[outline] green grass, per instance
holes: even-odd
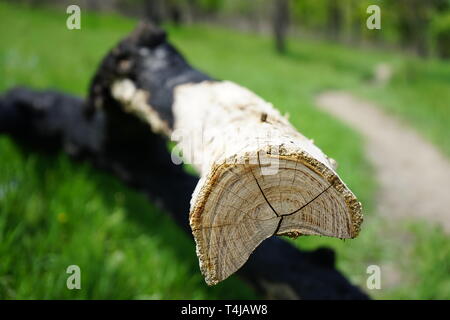
[[[72,163],[66,156],[52,157],[24,153],[3,137],[0,141],[1,151],[0,174],[0,298],[39,299],[66,298],[145,299],[228,298],[243,298],[254,297],[252,291],[235,278],[213,288],[207,287],[198,271],[197,260],[191,239],[184,233],[163,213],[153,207],[145,196],[127,190],[115,178],[96,172],[86,165]],[[82,290],[69,291],[66,287],[66,268],[73,263],[81,267]]]
[[[168,26],[170,37],[193,64],[217,78],[232,80],[250,88],[284,112],[288,112],[292,122],[301,132],[310,137],[329,155],[339,162],[339,173],[363,203],[367,219],[358,239],[348,241],[319,237],[303,237],[293,242],[303,248],[316,248],[325,244],[337,250],[339,268],[358,285],[365,286],[367,265],[392,263],[406,275],[399,286],[369,293],[381,298],[450,298],[448,238],[441,230],[411,222],[393,226],[373,213],[372,197],[375,187],[372,171],[364,157],[363,142],[357,134],[339,122],[314,107],[314,95],[326,89],[346,89],[367,97],[372,97],[388,109],[416,124],[424,134],[448,152],[448,140],[441,139],[448,130],[448,111],[444,102],[433,96],[433,107],[427,104],[428,95],[448,95],[444,89],[449,77],[448,65],[435,62],[414,62],[414,82],[400,55],[351,49],[318,42],[291,41],[288,55],[282,57],[274,53],[269,39],[206,26],[176,28]],[[19,149],[6,137],[0,137],[0,298],[252,298],[256,295],[236,276],[211,289],[205,285],[199,271],[192,241],[144,197],[126,188],[114,178],[98,172],[86,164],[74,163],[64,155],[53,157],[28,153]],[[82,13],[82,31],[67,31],[64,10],[32,10],[22,7],[0,4],[0,28],[2,35],[0,46],[0,91],[18,85],[26,85],[39,88],[51,87],[84,96],[93,72],[102,56],[122,37],[134,27],[135,22],[118,16]],[[380,61],[392,63],[399,70],[390,89],[371,86],[367,80],[374,65]],[[65,268],[71,264],[80,265],[82,272],[82,291],[70,291],[65,288]]]

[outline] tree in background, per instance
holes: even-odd
[[[286,34],[288,29],[289,23],[289,0],[274,0],[273,25],[273,31],[275,43],[276,50],[280,53],[286,53]]]
[[[397,30],[400,36],[400,40],[403,47],[413,49],[419,56],[427,56],[429,52],[427,33],[429,21],[429,10],[433,1],[411,0],[398,0],[389,2],[392,11],[394,9],[397,13]]]
[[[195,22],[220,23],[246,30],[269,32],[273,34],[276,50],[281,53],[286,52],[286,38],[288,29],[295,31],[300,30],[302,37],[306,35],[331,39],[335,41],[380,45],[407,49],[423,57],[435,55],[445,58],[450,58],[450,0],[281,0],[140,0],[8,0],[15,3],[20,2],[35,6],[66,6],[70,4],[78,4],[85,9],[99,11],[115,11],[132,16],[149,19],[157,23],[170,22],[175,24]],[[382,30],[370,30],[366,29],[367,7],[375,3],[381,8],[382,22]]]
[[[163,1],[159,0],[146,0],[148,1],[144,1],[145,13],[147,19],[156,24],[160,24],[164,19],[165,21],[164,12],[163,5],[164,5]]]
[[[431,26],[431,33],[436,45],[437,54],[442,58],[449,59],[450,57],[450,0],[441,0],[437,2],[435,8],[437,13],[432,17]]]
[[[446,17],[450,12],[449,0],[429,0],[425,1],[419,0],[392,0],[386,2],[390,10],[395,10],[397,19],[396,29],[399,34],[402,45],[406,48],[412,49],[420,56],[424,57],[430,54],[433,41],[437,42],[437,51],[445,50],[446,45],[446,40],[449,35],[450,27],[446,22]],[[435,30],[433,30],[432,22],[434,24]]]
[[[331,39],[338,40],[341,34],[341,30],[343,25],[342,1],[336,0],[327,0],[327,13],[328,19],[327,23],[328,33]]]

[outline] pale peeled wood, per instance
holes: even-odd
[[[353,238],[357,236],[362,222],[361,205],[333,169],[333,160],[328,157],[308,139],[296,131],[290,123],[271,105],[250,91],[231,82],[204,81],[200,83],[179,85],[175,89],[173,106],[174,122],[171,138],[177,142],[186,162],[192,164],[202,176],[191,198],[190,223],[196,243],[200,267],[207,283],[213,285],[225,279],[239,269],[247,260],[249,256],[262,241],[273,235],[286,235],[292,237],[303,235],[322,235],[343,238]],[[112,88],[112,95],[125,106],[126,111],[134,113],[147,122],[154,131],[169,134],[170,128],[147,103],[149,93],[136,89],[130,79],[115,82]],[[276,173],[269,172],[278,166]]]
[[[290,123],[271,105],[248,90],[233,83],[224,81],[182,85],[176,88],[174,105],[175,131],[180,130],[182,134],[177,134],[179,145],[190,162],[200,171],[201,178],[191,199],[190,223],[195,237],[201,270],[208,284],[214,284],[225,279],[242,266],[256,247],[265,239],[275,234],[296,237],[300,235],[323,235],[341,238],[352,238],[357,236],[362,221],[361,206],[353,194],[340,179],[333,169],[333,160],[328,158],[308,139],[296,131]],[[262,171],[278,161],[279,167],[278,173],[265,175]]]

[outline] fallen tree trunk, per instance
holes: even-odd
[[[191,68],[172,46],[165,39],[164,33],[150,25],[143,25],[106,56],[93,80],[88,101],[84,105],[81,100],[54,92],[35,92],[24,89],[13,90],[0,101],[0,131],[8,132],[25,143],[52,150],[61,147],[72,156],[89,159],[98,166],[111,171],[134,187],[149,194],[153,200],[161,204],[188,230],[187,210],[190,196],[197,183],[191,203],[190,225],[193,231],[203,272],[208,283],[213,284],[227,277],[241,266],[261,241],[275,234],[297,235],[302,234],[322,234],[344,238],[356,236],[361,222],[360,205],[334,172],[327,157],[308,140],[296,132],[284,118],[268,104],[247,90],[227,82],[218,82]],[[346,281],[333,267],[332,251],[300,252],[287,243],[272,237],[257,249],[239,273],[268,296],[299,298],[362,298],[367,297]],[[201,137],[205,130],[209,135],[207,143],[187,142],[182,134],[178,145],[186,156],[193,147],[194,155],[203,155],[207,160],[195,164],[203,176],[199,182],[170,161],[174,158],[166,151],[166,141],[157,134],[176,137],[180,129],[190,137]],[[274,133],[261,146],[250,142],[265,137],[273,128]],[[221,141],[233,147],[229,150],[221,150]],[[242,131],[241,140],[232,133]],[[204,131],[197,133],[199,127],[204,127]],[[221,129],[215,132],[215,123]],[[259,126],[266,128],[260,133]],[[247,128],[242,125],[252,124]]]
[[[29,149],[38,151],[55,152],[62,150],[76,159],[88,161],[100,169],[111,172],[132,187],[147,194],[154,203],[164,209],[187,233],[191,234],[187,213],[192,193],[198,182],[197,178],[185,172],[181,166],[173,164],[164,138],[149,131],[147,125],[135,117],[123,112],[122,117],[122,126],[116,127],[116,144],[108,131],[108,118],[100,109],[89,118],[85,116],[85,104],[81,99],[54,91],[35,91],[24,88],[15,88],[0,97],[0,134],[7,134]],[[261,294],[267,298],[278,299],[368,299],[367,295],[351,284],[335,267],[335,259],[333,250],[323,248],[312,251],[302,251],[280,238],[272,237],[263,242],[253,253],[243,267],[238,271],[238,275],[249,283]],[[135,139],[127,141],[121,140],[125,136],[130,135],[130,129],[134,129]],[[105,95],[105,101],[113,106],[116,102]]]
[[[201,177],[192,196],[190,214],[190,225],[196,241],[201,270],[208,284],[216,284],[238,270],[262,241],[274,235],[286,235],[292,237],[303,235],[322,235],[340,238],[353,238],[357,236],[362,220],[361,205],[333,169],[333,162],[311,141],[296,131],[293,127],[273,106],[246,89],[228,81],[216,81],[189,66],[183,58],[166,40],[165,34],[157,28],[143,23],[134,33],[124,40],[106,56],[92,84],[88,113],[100,109],[104,110],[111,122],[111,132],[121,125],[122,115],[118,112],[123,111],[140,118],[154,133],[162,133],[176,141],[184,159],[196,167]],[[116,107],[104,102],[105,97],[120,102]]]

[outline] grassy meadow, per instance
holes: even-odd
[[[377,102],[387,110],[409,122],[446,154],[450,155],[449,133],[450,64],[436,61],[424,61],[395,53],[350,48],[311,40],[291,39],[288,52],[284,57],[275,53],[269,38],[203,25],[181,27],[167,26],[169,37],[193,65],[217,78],[235,81],[251,89],[289,115],[292,123],[339,163],[338,172],[363,203],[366,218],[359,238],[345,241],[322,237],[301,237],[293,242],[305,250],[328,245],[336,250],[339,269],[355,283],[365,288],[367,265],[377,264],[391,271],[389,285],[368,293],[376,298],[450,298],[450,239],[440,228],[418,221],[407,221],[394,224],[379,217],[374,210],[374,195],[376,186],[372,170],[364,156],[364,142],[356,133],[314,106],[314,96],[326,89],[344,89]],[[258,298],[252,289],[236,276],[214,287],[207,287],[199,271],[193,241],[142,195],[128,189],[116,179],[93,169],[88,164],[72,162],[65,154],[54,156],[31,153],[21,149],[5,136],[0,136],[0,299],[93,299],[99,299]],[[82,30],[67,31],[64,9],[32,9],[0,3],[0,92],[20,84],[38,88],[54,88],[81,96],[85,95],[91,77],[103,55],[122,37],[132,30],[136,21],[113,15],[104,15],[82,12]],[[392,64],[394,72],[392,84],[386,88],[372,85],[370,80],[374,66],[381,62]],[[65,269],[72,264],[80,265],[82,275],[82,290],[67,290]]]

